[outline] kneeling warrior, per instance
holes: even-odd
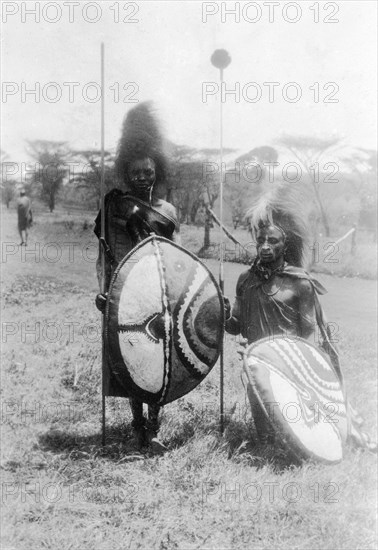
[[[101,256],[105,254],[105,291],[108,290],[112,276],[120,261],[140,242],[153,233],[176,242],[179,236],[179,227],[175,207],[158,196],[164,194],[167,172],[167,160],[164,152],[162,135],[149,103],[143,103],[131,110],[125,119],[116,157],[115,166],[116,175],[123,189],[114,189],[105,196],[105,243],[100,243],[97,272],[101,287]],[[132,424],[136,436],[138,448],[149,445],[154,453],[164,452],[165,447],[157,437],[159,426],[158,416],[160,407],[156,405],[148,405],[148,420],[143,416],[143,402],[129,395],[125,388],[121,387],[115,378],[107,361],[104,367],[105,396],[129,397],[133,418]],[[100,293],[96,298],[96,305],[100,311],[104,312],[106,303],[106,295]],[[100,239],[101,227],[101,211],[95,221],[95,233]]]
[[[250,344],[265,337],[279,336],[298,337],[305,339],[316,345],[320,331],[320,346],[329,356],[343,387],[343,378],[340,366],[338,352],[332,340],[318,296],[327,292],[323,286],[309,275],[303,267],[307,228],[302,216],[300,206],[290,190],[281,184],[262,196],[248,213],[252,229],[255,235],[257,250],[257,256],[250,269],[241,274],[237,283],[235,300],[232,310],[226,297],[226,330],[233,335],[240,334],[246,339],[244,343]],[[350,443],[357,447],[363,447],[376,451],[376,446],[360,428],[362,420],[348,402],[350,421]],[[255,418],[261,415],[258,404],[252,412]]]

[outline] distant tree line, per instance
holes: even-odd
[[[281,150],[286,150],[302,169],[301,183],[306,199],[314,234],[323,231],[326,236],[331,236],[331,228],[338,224],[357,224],[373,229],[376,218],[376,195],[377,151],[355,148],[343,157],[343,145],[338,138],[320,138],[304,136],[282,136],[277,144]],[[30,170],[24,186],[28,194],[39,199],[53,212],[58,201],[75,203],[87,208],[99,208],[100,203],[101,161],[101,152],[95,149],[81,150],[72,150],[67,142],[36,140],[27,142],[27,150],[35,168]],[[204,246],[209,246],[212,221],[207,207],[213,208],[219,196],[219,150],[213,149],[197,148],[169,143],[170,169],[165,190],[166,198],[176,206],[181,223],[204,225]],[[233,149],[224,150],[225,157],[233,159],[226,168],[224,175],[224,198],[231,207],[234,225],[242,224],[247,210],[253,199],[268,188],[270,183],[270,167],[278,163],[279,151],[272,146],[260,146],[238,157]],[[3,176],[8,172],[2,170],[1,186],[3,203],[8,207],[15,195],[19,181]],[[114,172],[114,153],[105,150],[105,191],[118,185]],[[3,150],[1,154],[2,166],[10,161]],[[248,174],[245,167],[258,170],[252,178]],[[235,174],[235,166],[239,166],[239,174]],[[338,158],[338,163],[329,160]]]

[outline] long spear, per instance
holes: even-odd
[[[220,253],[219,276],[219,285],[223,296],[224,294],[224,280],[223,269],[224,257],[223,234],[222,228],[223,224],[223,149],[223,110],[222,93],[223,71],[230,63],[231,59],[227,51],[223,49],[219,49],[214,51],[211,57],[211,63],[220,70],[220,155],[220,168],[219,172],[220,178],[219,182],[220,208],[220,220],[221,224],[220,241]],[[224,335],[223,337],[220,352],[220,433],[223,434],[224,430]]]
[[[102,275],[101,282],[101,293],[104,294],[106,290],[105,285],[105,253],[102,248],[102,244],[105,240],[105,174],[104,151],[104,129],[105,121],[104,117],[105,111],[104,64],[105,52],[104,43],[101,43],[101,179],[100,184],[101,206],[101,242],[100,246],[101,252],[101,271]],[[106,361],[105,350],[104,334],[105,324],[104,315],[102,315],[102,445],[105,446],[106,434],[106,418],[105,383],[105,359]]]

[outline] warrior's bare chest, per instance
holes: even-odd
[[[263,285],[259,287],[260,292],[266,299],[273,298],[278,301],[284,303],[289,306],[293,307],[297,301],[297,294],[295,284],[294,282],[281,277],[274,277],[269,281],[265,282]]]

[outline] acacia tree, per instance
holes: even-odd
[[[337,137],[322,138],[309,136],[295,136],[285,135],[276,142],[289,150],[304,168],[307,176],[306,180],[311,190],[319,211],[320,216],[327,238],[330,234],[330,227],[328,218],[321,194],[321,178],[319,177],[319,162],[325,154],[329,154],[334,152],[341,147],[341,139]]]
[[[260,185],[264,182],[267,172],[267,167],[263,163],[269,163],[276,162],[278,158],[278,152],[272,146],[259,146],[244,154],[237,157],[233,163],[237,167],[236,171],[238,178],[233,177],[232,171],[226,175],[225,182],[225,188],[232,207],[233,220],[243,220],[247,211],[250,207],[254,197],[259,191]]]
[[[183,145],[176,145],[172,143],[170,145],[170,160],[171,158],[168,180],[167,199],[175,204],[179,217],[181,223],[194,223],[198,209],[201,204],[202,182],[202,162],[198,155],[197,149]]]
[[[32,158],[36,161],[35,168],[32,172],[30,183],[32,187],[37,187],[40,194],[40,198],[48,205],[50,212],[54,212],[57,196],[60,188],[69,171],[69,167],[67,163],[69,152],[67,142],[60,142],[41,140],[27,141],[27,151]]]
[[[68,182],[77,189],[84,189],[89,200],[95,199],[97,208],[100,208],[101,196],[101,150],[83,150],[75,152],[75,160],[78,160],[79,169],[73,172]],[[105,186],[105,193],[116,187],[116,183],[114,173],[114,154],[108,151],[104,151],[104,156],[105,178],[104,182]]]
[[[360,148],[354,148],[346,151],[346,154],[341,157],[341,161],[347,166],[351,173],[357,175],[357,183],[354,183],[354,188],[357,194],[365,194],[365,189],[366,181],[373,177],[374,178],[377,174],[377,151],[375,150]]]
[[[171,166],[167,198],[174,203],[179,212],[181,222],[194,223],[199,209],[203,207],[205,211],[204,228],[204,243],[203,248],[208,248],[210,244],[210,231],[213,225],[208,208],[212,209],[219,194],[219,150],[207,148],[200,149],[186,146],[179,146],[171,143]],[[225,154],[232,152],[232,149],[224,149]]]
[[[4,171],[4,163],[6,163],[9,156],[4,152],[6,151],[0,150],[1,158],[1,174],[0,178],[1,196],[3,201],[6,205],[7,209],[9,209],[9,205],[15,194],[17,182],[11,178],[8,178],[5,174],[4,178],[4,173],[6,174],[6,168]]]
[[[377,189],[376,185],[377,179],[377,151],[375,150],[360,148],[355,148],[347,152],[348,154],[342,158],[343,163],[347,166],[350,171],[356,178],[351,181],[356,194],[359,199],[359,208],[358,222],[359,226],[363,227],[372,232],[374,237],[374,243],[377,239]]]
[[[237,163],[254,161],[258,163],[262,171],[264,171],[264,163],[276,162],[278,158],[278,154],[277,150],[270,146],[259,146],[244,154],[240,156],[236,159]]]
[[[209,208],[213,209],[215,202],[219,195],[219,149],[203,148],[200,149],[183,146],[175,146],[176,161],[175,180],[175,190],[174,194],[179,200],[173,200],[181,211],[181,220],[186,219],[187,222],[194,223],[197,213],[200,208],[204,208],[205,213],[204,220],[204,241],[202,251],[210,246],[210,233],[213,223]],[[233,152],[235,150],[224,148],[224,154]]]
[[[7,209],[9,209],[9,206],[11,201],[14,197],[17,183],[15,180],[7,180],[6,182],[2,183],[1,184],[1,193],[3,202],[6,204]]]

